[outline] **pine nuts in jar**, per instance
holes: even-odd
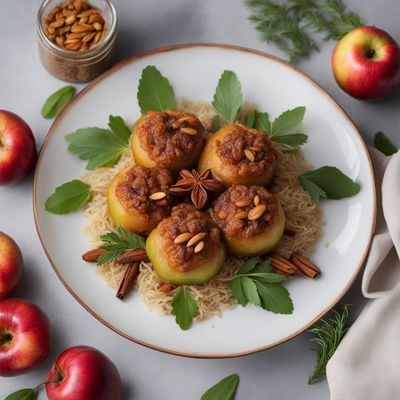
[[[81,83],[93,80],[108,68],[111,64],[117,31],[116,11],[110,0],[44,0],[38,12],[37,28],[40,59],[45,68],[54,76],[64,81]]]

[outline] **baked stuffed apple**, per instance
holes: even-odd
[[[205,141],[205,128],[197,117],[191,113],[173,110],[168,110],[161,112],[150,111],[146,113],[134,124],[133,135],[131,143],[132,153],[136,164],[148,167],[162,167],[174,172],[178,172],[182,169],[187,169],[192,167],[197,163],[203,146]]]
[[[278,243],[283,235],[285,224],[285,216],[277,197],[262,187],[258,186],[252,186],[248,187],[241,185],[233,185],[219,196],[214,202],[212,206],[211,213],[213,219],[222,230],[226,244],[231,253],[238,256],[249,256],[262,255],[272,251]]]
[[[122,226],[132,232],[142,234],[148,234],[155,228],[160,221],[169,216],[171,211],[172,199],[169,195],[169,190],[173,183],[173,179],[171,174],[168,170],[160,168],[148,168],[141,166],[135,165],[124,169],[115,176],[111,182],[108,189],[108,206],[110,214],[115,226]]]
[[[226,252],[220,229],[216,225],[207,214],[188,204],[182,203],[172,209],[171,216],[163,220],[149,235],[146,242],[146,251],[155,271],[162,280],[178,285],[185,284],[199,284],[207,282],[217,274],[225,262]]]
[[[240,124],[232,124],[224,127],[208,138],[201,155],[198,168],[200,172],[209,169],[228,186],[236,184],[245,185],[266,185],[271,179],[275,170],[278,158],[278,154],[274,148],[270,139],[265,133],[255,129],[248,128]]]

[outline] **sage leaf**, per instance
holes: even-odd
[[[264,132],[270,135],[271,129],[271,123],[269,118],[269,114],[266,112],[257,112],[256,115],[254,126],[255,128]]]
[[[233,374],[223,379],[215,385],[205,392],[201,398],[201,400],[233,400],[234,396],[236,392],[239,381],[239,377],[237,374]]]
[[[181,286],[177,291],[174,296],[172,303],[172,315],[176,315],[176,322],[182,330],[187,330],[191,325],[198,312],[198,304],[185,287]]]
[[[374,146],[380,151],[387,156],[390,156],[396,153],[398,150],[394,145],[384,133],[379,131],[375,134],[374,141]]]
[[[306,109],[305,107],[298,107],[293,109],[285,111],[276,118],[273,122],[270,134],[271,138],[277,136],[281,136],[295,133],[299,129],[304,118],[305,113]]]
[[[148,66],[143,69],[138,88],[137,97],[142,114],[148,111],[161,111],[169,109],[176,109],[176,101],[173,89],[167,78],[165,78],[155,66]]]
[[[22,389],[9,395],[4,399],[7,400],[37,400],[38,398],[38,394],[37,390],[33,389]]]
[[[47,119],[52,118],[59,114],[59,113],[73,98],[75,96],[76,90],[73,86],[65,86],[54,93],[47,99],[42,108],[41,113],[42,116]]]
[[[256,115],[256,110],[252,110],[248,112],[245,119],[245,126],[249,128],[253,128],[255,123]]]
[[[225,70],[219,80],[213,99],[212,104],[214,108],[226,121],[231,123],[235,122],[239,110],[242,105],[242,94],[241,85],[236,75],[233,71]]]
[[[54,193],[46,200],[45,207],[46,211],[59,215],[66,214],[76,211],[82,208],[82,206],[88,202],[91,196],[90,186],[79,180],[73,180],[62,185],[56,188]]]

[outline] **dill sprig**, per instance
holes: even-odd
[[[311,349],[316,353],[317,359],[313,374],[309,377],[308,384],[314,384],[324,376],[326,371],[326,365],[336,350],[342,339],[349,328],[348,321],[350,304],[343,304],[340,312],[333,310],[330,319],[327,320],[321,319],[319,323],[308,331],[315,336],[309,341],[316,343],[318,347]]]
[[[355,13],[347,10],[341,0],[287,0],[282,4],[278,4],[272,0],[246,0],[247,6],[252,10],[252,14],[249,18],[254,24],[262,40],[276,45],[288,55],[289,61],[294,63],[309,56],[313,50],[319,51],[316,41],[310,36],[310,31],[325,33],[324,40],[334,39],[338,40],[353,29],[364,24],[361,18]]]

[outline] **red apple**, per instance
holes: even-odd
[[[332,66],[334,77],[341,88],[350,95],[358,99],[377,99],[385,97],[397,87],[400,81],[400,50],[399,46],[391,36],[386,32],[373,26],[364,26],[355,29],[350,32],[341,39],[333,50],[332,57]]]
[[[19,282],[22,275],[23,261],[22,254],[18,246],[12,238],[0,231],[0,300],[1,300],[8,296],[14,289]]]
[[[49,400],[121,400],[121,379],[118,370],[111,360],[98,350],[87,346],[77,346],[65,350],[58,358],[53,365],[48,375],[48,381],[55,381],[46,383],[46,391]]]
[[[0,302],[0,376],[14,376],[29,371],[35,367],[48,356],[50,348],[50,324],[48,318],[40,308],[32,304],[21,299],[7,299]]]
[[[36,146],[34,137],[30,128],[25,121],[15,114],[4,110],[0,110],[0,185],[4,185],[18,181],[25,177],[34,165],[36,158]]]

